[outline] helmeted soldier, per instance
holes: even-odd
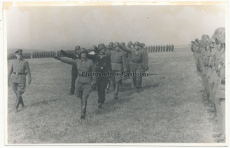
[[[111,50],[109,54],[111,61],[111,68],[112,72],[111,70],[112,75],[111,78],[113,83],[114,93],[114,99],[118,99],[119,86],[121,82],[122,78],[122,73],[127,71],[126,68],[126,61],[125,52],[124,52],[120,49],[119,44],[120,43],[116,42],[114,44],[114,50]],[[124,43],[123,46],[124,47],[125,47]]]
[[[97,74],[96,79],[96,83],[98,94],[98,100],[99,106],[97,107],[101,108],[104,103],[105,99],[105,90],[109,80],[109,76],[108,75],[110,71],[111,73],[111,60],[109,56],[105,53],[106,51],[106,47],[103,43],[99,44],[97,50],[98,48],[98,53],[97,53],[93,55],[88,55],[88,58],[93,60],[95,64],[95,74]]]
[[[78,70],[76,66],[77,65],[72,65],[71,78],[71,84],[70,95],[73,95],[75,91],[75,84],[78,74]],[[75,49],[76,50],[72,53],[68,53],[63,50],[60,51],[61,54],[66,57],[71,58],[74,60],[78,59],[80,58],[79,54],[80,48],[80,46],[76,46]]]
[[[25,106],[23,100],[22,95],[25,91],[26,85],[26,76],[28,76],[28,80],[27,81],[29,85],[31,82],[31,75],[28,61],[25,61],[22,56],[22,49],[18,49],[15,53],[17,59],[12,61],[12,63],[10,66],[9,72],[8,75],[8,83],[9,83],[11,79],[12,84],[12,88],[14,92],[16,95],[16,105],[15,103],[16,112],[18,112],[18,108],[21,103],[23,109]]]
[[[142,80],[141,72],[142,73],[144,65],[143,66],[144,62],[143,64],[144,58],[144,54],[140,47],[139,42],[135,42],[135,50],[125,47],[127,48],[125,48],[121,46],[120,46],[122,50],[127,51],[129,54],[130,52],[131,60],[131,72],[133,72],[133,77],[132,81],[133,85],[132,85],[136,90],[138,93],[141,86]]]
[[[71,64],[76,66],[78,70],[78,75],[76,89],[76,97],[80,99],[81,101],[81,119],[85,119],[86,114],[87,102],[88,97],[91,92],[95,86],[96,84],[95,77],[91,76],[94,72],[94,66],[93,62],[89,59],[87,57],[87,50],[83,48],[80,51],[80,59],[72,59],[64,57],[53,57],[65,63]]]

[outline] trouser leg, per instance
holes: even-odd
[[[71,85],[70,94],[74,94],[75,90],[75,83],[77,78],[77,74],[73,73],[72,72],[71,79]]]
[[[139,65],[136,70],[136,88],[140,89],[139,88],[141,87],[142,81],[141,71],[142,71],[141,65]]]
[[[105,99],[105,89],[107,84],[107,80],[108,81],[106,77],[102,78],[100,78],[98,82],[97,81],[98,91],[98,103],[104,103]]]

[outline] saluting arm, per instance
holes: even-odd
[[[63,50],[61,50],[61,54],[66,57],[71,58],[76,58],[76,57],[72,52],[71,54],[66,52]]]
[[[76,60],[70,59],[72,58],[60,57],[60,61],[64,63],[65,63],[77,66],[76,63],[77,63]]]
[[[29,66],[29,63],[27,61],[25,65],[28,77],[28,84],[32,83],[31,82],[31,74]]]
[[[122,50],[127,52],[130,53],[133,51],[131,49],[127,47],[119,46]]]

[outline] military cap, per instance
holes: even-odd
[[[225,28],[222,28],[218,30],[217,36],[217,40],[221,43],[225,43]]]
[[[140,46],[139,42],[136,41],[134,44],[136,46]]]
[[[80,54],[83,53],[88,53],[86,49],[85,48],[81,48],[80,50]]]
[[[113,47],[119,47],[120,43],[119,45],[119,42],[115,42]]]
[[[219,38],[219,32],[223,32],[222,31],[226,29],[224,28],[217,28],[214,33],[212,37],[211,38],[212,42],[215,42],[217,38],[218,42],[219,40],[218,41]]]
[[[128,46],[134,45],[133,44],[130,40],[128,43]]]
[[[75,50],[80,50],[80,46],[75,46]]]
[[[102,43],[98,45],[98,50],[105,49],[106,48],[104,44]]]
[[[106,48],[108,49],[112,49],[114,48],[110,46],[112,45],[106,45]]]
[[[22,55],[22,51],[23,53],[22,49],[18,49],[15,53],[19,55]]]
[[[125,43],[123,42],[120,43],[121,46],[125,46]]]
[[[113,47],[113,42],[110,42],[109,45],[111,47]]]

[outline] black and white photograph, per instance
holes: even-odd
[[[171,146],[175,144],[179,146],[228,146],[228,108],[224,98],[228,96],[225,83],[227,75],[225,68],[229,66],[226,56],[228,52],[226,43],[228,35],[228,1],[196,1],[166,2],[162,1],[136,2],[111,2],[4,2],[3,7],[4,63],[4,137],[5,145],[128,145],[156,145]]]

